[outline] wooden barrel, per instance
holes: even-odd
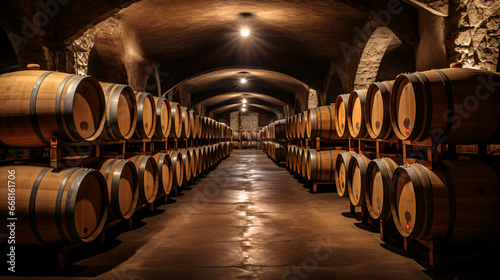
[[[194,152],[198,160],[197,161],[197,167],[198,169],[197,174],[199,174],[201,176],[204,171],[204,166],[203,162],[204,160],[203,158],[204,156],[202,148],[198,147],[196,147],[195,149],[194,147]]]
[[[288,118],[285,118],[285,134],[286,138],[289,138],[290,136],[290,117],[286,117]]]
[[[366,91],[367,90],[353,90],[349,96],[348,105],[348,112],[347,116],[350,135],[354,138],[366,138],[368,135],[365,118]]]
[[[336,132],[335,121],[336,114],[335,113],[335,105],[329,105],[313,108],[308,110],[307,117],[308,120],[306,128],[307,137],[314,140],[317,136],[323,139],[339,139],[339,138]]]
[[[184,179],[187,183],[188,182],[192,179],[193,174],[192,173],[192,159],[191,155],[187,149],[182,149],[178,151],[181,156],[184,168]]]
[[[436,143],[463,144],[500,143],[500,115],[498,111],[500,104],[500,77],[492,72],[473,69],[450,68],[448,69],[434,70],[401,75],[396,78],[393,93],[391,97],[391,118],[392,126],[399,139],[406,140],[423,140],[430,136]]]
[[[433,171],[419,164],[407,165],[397,168],[393,176],[391,191],[391,206],[393,219],[400,234],[406,237],[428,240],[439,240],[453,242],[476,242],[496,240],[500,234],[500,218],[498,214],[500,210],[500,164],[491,162],[468,160],[461,161],[453,160],[433,164]]]
[[[297,115],[297,138],[301,139],[304,138],[305,127],[304,118],[304,112],[302,112]]]
[[[295,146],[293,146],[292,149],[291,160],[290,164],[291,166],[290,168],[293,173],[296,173],[297,157],[299,147]]]
[[[190,110],[189,113],[190,113],[191,131],[191,138],[194,139],[199,139],[200,137],[201,132],[200,123],[200,119],[199,115],[195,114],[194,110]]]
[[[180,187],[183,185],[184,179],[184,168],[182,159],[182,155],[177,151],[170,150],[172,151],[167,151],[167,152],[170,156],[170,157],[172,164],[172,186],[176,188]]]
[[[139,199],[139,203],[144,204],[149,204],[153,202],[156,198],[158,191],[158,171],[157,164],[153,157],[145,155],[140,155],[129,158],[129,160],[133,162],[136,167],[138,174]]]
[[[64,242],[82,242],[87,243],[96,239],[103,229],[108,212],[108,193],[105,181],[102,174],[96,170],[83,168],[72,168],[56,171],[50,168],[16,165],[18,166],[0,166],[0,178],[4,184],[0,191],[0,217],[8,218],[9,205],[11,194],[15,192],[15,210],[16,222],[15,237],[16,245],[48,244]],[[1,242],[7,244],[7,234],[0,236]],[[1,232],[6,232],[6,226]],[[14,182],[15,186],[9,182]]]
[[[306,149],[299,147],[296,154],[296,164],[295,168],[296,168],[295,172],[299,175],[301,175],[302,169],[302,163],[304,151]]]
[[[337,134],[339,137],[344,139],[349,138],[350,134],[349,132],[348,117],[348,104],[350,94],[345,94],[337,96],[335,104],[335,125]]]
[[[137,110],[137,121],[136,130],[134,136],[140,139],[152,138],[155,132],[156,126],[156,119],[155,102],[153,97],[150,93],[144,92],[136,92]]]
[[[117,140],[128,139],[132,137],[135,131],[137,123],[137,107],[136,98],[131,86],[99,82],[105,94],[106,104],[106,113],[105,117],[106,119],[102,135],[105,140]]]
[[[200,117],[201,127],[201,138],[206,139],[208,139],[208,120],[210,120],[206,117],[202,116]]]
[[[274,122],[275,132],[275,138],[278,139],[284,139],[286,138],[285,129],[285,120],[283,119]]]
[[[275,159],[277,163],[278,164],[279,164],[286,161],[286,150],[284,146],[278,143],[275,143],[274,148]]]
[[[171,114],[172,110],[169,102],[166,98],[160,97],[154,97],[155,103],[155,107],[156,123],[154,137],[160,139],[166,139],[170,135],[171,125]]]
[[[198,176],[199,168],[198,160],[199,162],[198,154],[196,153],[194,148],[189,148],[187,149],[190,154],[191,162],[191,172],[193,177],[194,177]]]
[[[175,102],[170,102],[171,114],[171,127],[169,137],[177,139],[181,137],[183,123],[182,122],[182,108],[179,103]]]
[[[366,128],[371,138],[376,139],[388,139],[393,136],[393,132],[391,122],[390,110],[391,102],[391,95],[394,81],[389,81],[372,83],[368,89],[366,96],[365,114]]]
[[[352,156],[356,155],[357,153],[350,151],[342,152],[337,156],[335,166],[335,180],[336,184],[337,192],[340,197],[348,197],[349,193],[347,189],[348,183],[348,175],[347,177],[348,172],[349,162]]]
[[[209,145],[203,147],[204,151],[204,161],[205,161],[204,165],[205,165],[207,170],[211,168],[212,164],[211,163],[211,149]]]
[[[109,212],[111,219],[127,219],[131,217],[136,208],[139,194],[139,190],[137,186],[138,178],[136,167],[131,161],[120,159],[108,159],[101,163],[99,167],[100,172],[104,177],[107,183]]]
[[[349,162],[347,183],[349,195],[351,202],[354,206],[361,206],[365,204],[365,193],[364,195],[365,188],[366,172],[370,159],[364,155],[360,154],[356,154],[351,158]]]
[[[182,126],[180,137],[182,139],[186,139],[190,138],[191,134],[191,122],[190,118],[189,109],[183,106],[181,112],[182,124],[181,128]]]
[[[168,195],[172,189],[173,181],[173,168],[171,158],[168,153],[156,153],[153,157],[157,163],[158,175],[158,194],[164,195]]]
[[[345,152],[345,150],[339,150],[317,151],[313,149],[310,149],[307,156],[306,161],[305,168],[306,170],[305,175],[307,179],[312,181],[329,182],[335,182],[336,160],[339,154]]]
[[[298,129],[298,115],[294,115],[293,117],[292,115],[291,128],[291,138],[298,138],[298,133],[297,135]]]
[[[390,188],[393,174],[398,165],[395,161],[389,158],[381,158],[379,159],[374,159],[369,163],[366,174],[365,189],[365,202],[371,217],[378,220],[388,220],[391,216],[390,196],[391,192]]]
[[[58,72],[31,70],[27,71],[19,71],[0,75],[0,103],[3,107],[0,111],[0,122],[6,125],[0,126],[0,144],[8,146],[23,147],[36,147],[49,146],[51,137],[57,136],[68,142],[93,141],[100,136],[104,126],[106,105],[103,91],[97,80],[90,77],[85,77]]]

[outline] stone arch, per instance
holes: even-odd
[[[414,53],[410,51],[413,48],[406,46],[388,27],[378,27],[373,33],[367,42],[363,50],[357,69],[354,85],[354,89],[364,89],[368,88],[370,84],[377,81],[392,80],[399,74],[403,72],[410,72],[415,70],[415,62]]]
[[[294,109],[294,114],[298,114],[302,112],[300,101],[297,97],[295,100]]]

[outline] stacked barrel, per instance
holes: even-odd
[[[349,197],[351,206],[360,206],[372,219],[393,222],[401,236],[422,240],[461,242],[489,241],[499,237],[500,207],[500,166],[497,159],[490,156],[473,155],[477,160],[470,160],[471,156],[458,158],[455,153],[445,153],[456,149],[457,145],[483,145],[500,143],[500,115],[497,111],[500,106],[500,74],[476,69],[450,68],[398,75],[395,80],[373,83],[366,89],[360,89],[338,96],[334,104],[315,108],[286,118],[285,132],[288,140],[286,166],[292,172],[307,180],[318,182],[334,180],[339,197]],[[380,143],[395,147],[391,152],[382,153],[378,149]],[[425,147],[426,160],[415,159],[419,147]],[[361,147],[370,141],[377,144],[377,150],[366,150]],[[327,148],[315,146],[320,142],[328,143]],[[449,156],[449,160],[441,160],[438,155]],[[275,128],[271,126],[266,130],[274,133]]]
[[[287,163],[287,157],[286,153],[287,149],[287,145],[285,131],[285,120],[278,120],[263,128],[260,133],[262,140],[262,148],[265,153],[278,165]]]
[[[25,245],[67,242],[87,243],[96,239],[106,225],[130,218],[138,209],[168,196],[212,169],[223,159],[229,156],[232,150],[232,129],[225,124],[197,114],[175,102],[143,92],[134,92],[130,86],[100,82],[93,78],[50,71],[28,70],[0,75],[0,104],[4,104],[0,114],[0,145],[8,149],[19,147],[35,150],[51,147],[51,161],[46,164],[28,165],[15,165],[8,162],[0,166],[2,181],[11,182],[10,186],[1,188],[0,213],[2,217],[13,215],[17,216],[16,231],[16,244]],[[87,167],[69,167],[66,160],[72,158],[90,159],[79,161]],[[124,152],[108,153],[102,147],[108,145],[122,145]],[[134,149],[138,142],[140,147],[149,147],[138,150]],[[2,235],[2,242],[7,241]]]

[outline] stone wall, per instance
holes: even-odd
[[[309,109],[313,108],[318,107],[318,96],[316,91],[312,89],[311,88],[309,92],[308,103],[308,109]]]
[[[249,112],[247,113],[241,113],[241,130],[244,131],[258,131],[259,114],[254,112]],[[240,111],[235,111],[237,112],[232,112],[230,115],[230,125],[234,132],[235,131],[239,131],[240,127],[239,118]]]
[[[448,53],[448,62],[461,61],[465,67],[471,67],[493,71],[498,71],[498,64],[500,33],[500,1],[470,0],[454,1],[450,6],[450,18],[448,24],[448,28],[446,44]]]

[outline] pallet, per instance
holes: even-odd
[[[335,186],[335,182],[322,182],[308,181],[310,185],[311,184],[312,184],[312,188],[310,188],[313,194],[316,194],[317,192],[318,186],[324,186],[326,185],[331,186]]]

